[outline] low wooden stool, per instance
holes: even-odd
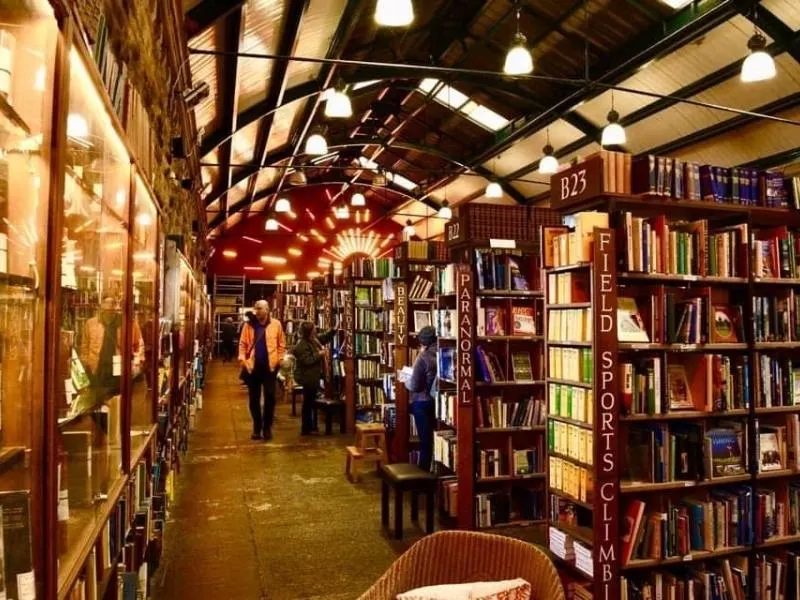
[[[297,411],[296,409],[298,397],[302,406],[303,398],[303,387],[295,385],[291,392],[291,416],[296,417],[297,415]]]
[[[435,492],[438,478],[432,473],[424,470],[415,465],[404,463],[397,463],[389,465],[382,465],[379,470],[379,476],[382,480],[381,493],[381,512],[382,526],[389,528],[389,504],[390,488],[394,491],[395,503],[394,535],[395,539],[403,539],[403,495],[406,491],[411,492],[411,518],[414,523],[418,523],[419,513],[419,494],[423,493],[426,497],[426,517],[425,530],[428,534],[433,533],[434,528]]]
[[[331,435],[333,419],[334,415],[338,415],[340,426],[340,433],[346,433],[346,426],[344,412],[344,403],[338,400],[327,398],[319,398],[315,400],[314,407],[315,411],[324,413],[325,423],[325,435]]]
[[[365,461],[372,461],[376,463],[376,467],[380,468],[381,463],[386,459],[387,452],[385,427],[378,423],[356,424],[355,446],[347,446],[346,475],[351,482],[359,482],[361,465]]]

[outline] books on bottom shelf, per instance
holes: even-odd
[[[653,571],[640,574],[627,574],[621,578],[621,587],[620,594],[621,600],[639,600],[652,598],[701,600],[705,599],[744,600],[748,597],[747,586],[749,575],[747,556],[734,556],[700,566],[676,572]],[[777,595],[760,594],[756,592],[755,597],[760,599],[779,600]],[[798,596],[784,596],[785,600]],[[777,586],[770,590],[778,590]]]

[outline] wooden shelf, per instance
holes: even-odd
[[[575,387],[579,387],[583,388],[592,389],[594,385],[591,383],[581,382],[569,380],[559,379],[550,377],[546,379],[546,383],[553,383]]]
[[[593,510],[593,504],[588,502],[582,501],[566,493],[551,487],[548,487],[548,492],[553,495],[557,496],[574,504],[588,510]]]
[[[519,341],[536,342],[545,340],[543,335],[515,335],[495,336],[491,335],[489,336],[476,336],[476,340],[480,342],[509,341]]]
[[[751,474],[740,475],[697,481],[672,481],[657,483],[650,483],[622,482],[620,486],[620,492],[624,494],[631,494],[674,490],[690,488],[714,486],[746,482],[751,480]]]
[[[0,113],[17,128],[21,130],[24,135],[31,135],[31,129],[27,123],[16,110],[7,100],[4,96],[0,95]]]
[[[650,282],[673,282],[711,284],[746,285],[749,280],[745,277],[727,277],[715,276],[671,274],[657,273],[623,272],[618,272],[617,275],[618,280],[626,280]]]
[[[6,472],[15,466],[19,462],[24,460],[25,452],[25,447],[5,447],[0,449],[0,473]]]
[[[543,297],[543,291],[523,290],[490,290],[486,289],[484,290],[476,290],[476,295],[480,297],[493,297],[516,298],[530,298]]]
[[[744,343],[727,343],[705,344],[671,344],[649,343],[627,342],[619,342],[618,347],[618,351],[653,351],[676,352],[706,352],[711,353],[725,351],[744,351],[748,350],[748,344]]]
[[[564,454],[553,451],[547,453],[549,457],[555,457],[564,460],[568,461],[574,464],[590,470],[594,467],[577,459]]]
[[[587,270],[591,267],[591,263],[585,262],[580,263],[576,263],[571,265],[566,265],[555,267],[551,267],[547,268],[548,273],[554,274],[555,273],[561,273],[579,271],[583,270]]]
[[[511,528],[522,528],[546,524],[546,520],[518,520],[505,523],[501,523],[486,527],[475,528],[480,531],[487,531]]]
[[[762,472],[756,474],[756,479],[760,481],[763,480],[773,479],[785,477],[789,477],[797,475],[799,473],[793,469],[783,469],[779,470]]]
[[[554,346],[572,347],[591,348],[593,343],[589,341],[562,341],[548,340],[546,344]]]
[[[793,405],[791,406],[784,406],[762,407],[756,407],[755,412],[757,415],[770,414],[793,413],[796,412],[800,412],[800,405]]]
[[[800,286],[800,279],[782,278],[754,278],[753,283],[757,285],[777,285],[796,286]]]
[[[485,382],[477,381],[475,383],[475,387],[514,387],[539,386],[545,384],[545,380],[535,380],[526,382],[506,381]]]
[[[354,333],[357,334],[377,335],[381,335],[385,333],[384,330],[355,330]]]
[[[354,307],[356,309],[363,309],[373,311],[383,311],[384,309],[383,305],[369,305],[355,304]]]
[[[786,545],[797,543],[800,543],[800,535],[790,535],[788,536],[776,536],[762,542],[757,543],[756,548],[760,549],[771,548]]]
[[[503,433],[526,432],[530,432],[545,431],[546,427],[542,425],[538,426],[519,426],[497,427],[476,427],[476,433]]]
[[[572,425],[585,429],[589,430],[593,430],[593,425],[580,421],[566,417],[563,417],[559,415],[548,415],[547,419],[550,419],[564,423]]]
[[[648,568],[658,568],[663,566],[693,562],[727,556],[748,551],[749,546],[734,546],[711,551],[696,551],[684,556],[671,557],[662,559],[634,559],[622,567],[623,570],[630,570]]]
[[[659,414],[644,414],[626,415],[620,416],[620,420],[624,422],[641,422],[660,421],[683,420],[714,418],[722,418],[745,417],[749,414],[746,409],[734,409],[722,412],[692,411],[677,411],[669,413]]]
[[[581,302],[579,303],[568,303],[548,304],[545,308],[548,310],[557,310],[578,309],[591,308],[591,302]]]
[[[492,477],[476,477],[476,483],[487,483],[506,482],[530,480],[543,479],[546,477],[546,473],[532,473],[534,474],[522,475],[508,475]]]
[[[572,526],[564,523],[550,523],[548,524],[585,545],[592,547],[594,546],[594,534],[591,527]]]
[[[408,298],[408,302],[410,303],[427,304],[436,303],[438,299],[434,298]]]
[[[760,350],[795,349],[800,349],[800,342],[755,342],[754,345],[755,350]]]

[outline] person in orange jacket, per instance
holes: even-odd
[[[278,370],[285,354],[285,340],[283,328],[279,320],[270,318],[268,301],[260,300],[254,305],[254,313],[248,313],[249,320],[242,328],[239,344],[239,361],[248,373],[246,380],[249,391],[249,406],[253,423],[253,432],[251,439],[256,440],[263,439],[268,440],[272,438],[271,430],[274,418],[275,404],[275,388]],[[261,402],[262,388],[264,400],[263,413]]]

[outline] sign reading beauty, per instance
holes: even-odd
[[[594,229],[593,285],[596,295],[594,299],[594,325],[595,355],[600,359],[595,361],[595,381],[598,388],[595,394],[595,451],[596,478],[594,489],[594,567],[595,597],[599,600],[618,600],[620,596],[619,567],[619,478],[618,437],[619,417],[616,310],[617,304],[614,233],[608,229]]]
[[[395,310],[394,315],[395,321],[394,325],[395,337],[395,342],[397,346],[405,346],[407,343],[407,310],[408,306],[407,299],[407,286],[405,282],[398,282],[395,286]]]
[[[471,406],[473,401],[473,368],[473,337],[474,331],[473,314],[474,304],[473,277],[471,269],[468,265],[457,265],[456,276],[457,309],[458,327],[457,378],[459,405],[464,406]]]

